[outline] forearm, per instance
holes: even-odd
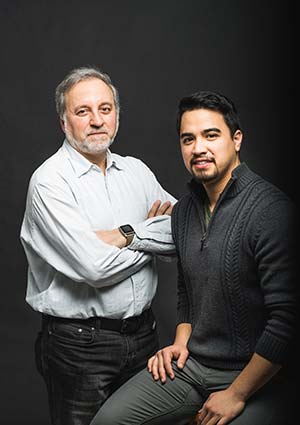
[[[192,330],[191,324],[189,323],[180,323],[177,327],[174,341],[174,345],[176,344],[186,346],[190,337]]]
[[[272,363],[263,357],[256,353],[255,352],[250,361],[238,376],[232,383],[228,389],[234,393],[239,399],[245,401],[249,399],[252,395],[264,385],[280,370],[281,366],[276,364]]]
[[[126,239],[117,228],[112,230],[106,231],[95,231],[96,234],[99,239],[107,244],[112,245],[116,247],[121,249],[125,247],[126,245]]]

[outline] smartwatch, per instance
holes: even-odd
[[[122,225],[118,228],[121,233],[126,239],[126,245],[124,246],[128,246],[132,241],[134,237],[135,233],[135,232],[132,226],[128,224],[124,225]]]

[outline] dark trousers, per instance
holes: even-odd
[[[152,311],[148,310],[137,318],[132,318],[122,321],[96,318],[84,320],[73,319],[65,319],[43,316],[42,329],[37,338],[35,346],[37,368],[46,382],[48,394],[51,420],[52,425],[89,425],[93,417],[107,398],[121,385],[131,377],[146,366],[147,359],[158,350],[158,341],[154,317]]]

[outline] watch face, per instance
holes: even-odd
[[[129,233],[134,232],[134,228],[133,230],[132,226],[128,225],[123,225],[121,226],[120,226],[124,233]]]

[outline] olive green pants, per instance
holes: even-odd
[[[101,408],[90,425],[139,425],[143,424],[152,425],[181,425],[188,424],[203,404],[211,392],[226,389],[240,372],[240,370],[228,371],[214,369],[203,366],[190,357],[187,361],[183,370],[179,370],[174,362],[173,367],[175,374],[175,380],[168,379],[164,385],[159,381],[154,381],[152,375],[146,370],[142,371],[128,381],[114,393],[110,397]],[[279,384],[269,383],[249,399],[243,412],[230,423],[234,425],[286,425],[283,406],[283,400],[280,396]]]

